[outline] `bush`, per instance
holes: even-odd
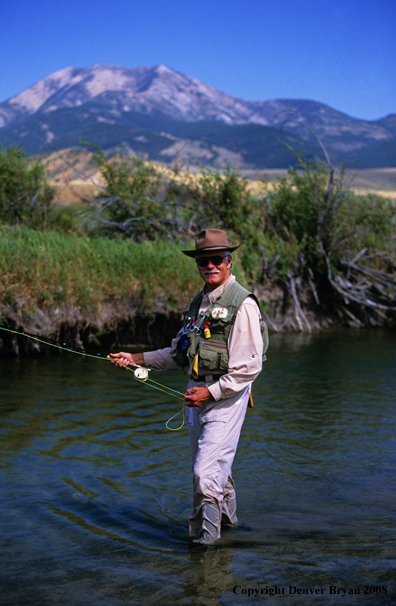
[[[266,208],[274,233],[278,239],[293,245],[295,249],[312,271],[324,274],[328,272],[328,263],[336,269],[344,259],[351,259],[365,247],[369,253],[390,252],[394,245],[396,209],[392,203],[377,196],[358,197],[343,185],[343,170],[336,177],[333,169],[322,165],[301,163],[301,171],[292,168],[289,172],[289,178],[281,178],[274,191],[269,194]]]
[[[226,230],[237,231],[246,219],[250,198],[250,193],[248,189],[248,181],[239,175],[228,164],[223,174],[218,170],[212,170],[202,167],[200,177],[190,186],[190,193],[193,199],[193,210],[197,217],[197,221],[204,227],[216,225],[222,226]]]
[[[113,235],[120,234],[129,239],[139,241],[147,239],[153,240],[160,235],[166,234],[171,223],[168,211],[161,192],[161,176],[152,163],[146,162],[135,156],[128,156],[121,151],[110,159],[105,153],[99,149],[94,158],[105,180],[105,189],[96,199],[89,217],[92,221],[92,226],[103,235]]]
[[[21,149],[11,146],[0,151],[0,220],[7,224],[25,224],[34,228],[45,228],[49,218],[51,206],[54,196],[54,189],[49,186],[45,178],[43,166],[38,161],[34,162],[30,161]]]
[[[202,168],[199,178],[189,184],[189,192],[193,201],[192,206],[195,230],[199,231],[207,227],[218,227],[228,232],[230,240],[235,239],[244,244],[240,252],[243,269],[249,278],[255,281],[257,268],[260,260],[260,248],[266,241],[264,232],[265,220],[265,215],[262,201],[253,196],[247,179],[238,174],[228,163],[223,172]]]

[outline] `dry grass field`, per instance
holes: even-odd
[[[54,152],[41,158],[43,164],[50,184],[55,187],[56,191],[55,202],[61,205],[73,204],[91,199],[100,192],[100,187],[103,183],[101,175],[93,159],[93,153],[78,149],[69,149],[58,152]]]
[[[376,194],[396,201],[396,168],[381,168],[381,169],[347,170],[345,177],[345,185],[359,195]],[[251,181],[253,188],[260,188],[261,182],[273,183],[281,177],[287,176],[287,169],[277,169],[279,170],[257,171],[242,171],[245,177]]]
[[[42,158],[50,182],[56,189],[56,202],[61,205],[65,205],[91,199],[99,192],[103,182],[101,176],[93,159],[93,154],[82,149],[69,149],[47,155]],[[346,185],[356,193],[361,195],[376,194],[396,201],[396,168],[382,168],[383,169],[348,170],[346,174]],[[272,184],[280,177],[288,175],[286,169],[270,170],[245,170],[240,172],[251,182],[253,192],[260,193],[263,189],[263,183]],[[196,167],[191,167],[191,173],[196,173]],[[166,171],[164,164],[161,169]]]

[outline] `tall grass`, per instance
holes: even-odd
[[[68,235],[52,231],[35,231],[23,226],[18,227],[0,226],[0,301],[21,306],[28,310],[37,307],[47,307],[63,302],[83,307],[96,306],[105,301],[114,301],[128,298],[146,304],[160,300],[161,305],[169,308],[184,307],[201,286],[194,261],[181,253],[179,246],[167,241],[136,243],[120,239],[94,238]]]

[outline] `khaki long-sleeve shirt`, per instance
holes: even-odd
[[[228,340],[228,348],[229,356],[228,371],[217,380],[213,377],[214,382],[207,386],[212,396],[215,401],[231,398],[241,392],[255,380],[261,371],[262,367],[263,343],[260,327],[260,313],[256,302],[248,296],[242,304],[236,315]],[[144,353],[144,362],[146,366],[155,370],[173,370],[179,368],[176,364],[170,353],[175,348],[182,331],[172,341],[171,347]],[[211,292],[204,292],[199,314],[205,313],[209,306],[221,297],[225,289],[235,281],[235,277],[231,276],[226,282]],[[199,374],[204,374],[203,370],[199,369]]]

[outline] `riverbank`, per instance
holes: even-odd
[[[182,311],[189,304],[185,293],[172,309],[164,298],[146,304],[136,298],[106,301],[84,307],[61,302],[56,305],[28,310],[17,304],[0,304],[0,316],[2,325],[16,331],[30,333],[42,338],[85,349],[86,351],[147,350],[168,346],[181,327]],[[287,294],[274,282],[269,282],[265,285],[257,286],[254,290],[260,301],[262,313],[267,323],[270,333],[293,332],[305,333],[341,327],[346,329],[396,327],[396,312],[366,314],[364,322],[340,309],[335,310],[334,314],[327,314],[319,307],[314,308],[309,305],[309,296],[306,292],[306,306],[300,311],[309,324],[301,323],[292,302],[286,299]],[[54,354],[56,348],[18,334],[0,330],[0,356],[28,356],[40,353]]]
[[[89,351],[104,349],[108,351],[122,348],[131,349],[147,349],[167,346],[180,327],[181,313],[157,306],[143,307],[134,300],[102,303],[96,307],[81,308],[65,304],[43,310],[39,309],[29,312],[9,306],[0,305],[0,313],[3,326],[15,331],[30,333],[44,339],[56,341],[67,346],[83,348]],[[26,356],[42,353],[54,354],[56,348],[18,334],[0,330],[0,355],[15,355]]]
[[[289,331],[306,332],[335,327],[380,327],[396,325],[396,293],[394,247],[395,208],[393,204],[380,198],[363,200],[347,196],[341,205],[342,193],[323,169],[313,172],[307,167],[304,175],[292,174],[292,183],[281,182],[274,201],[253,199],[245,190],[247,185],[232,173],[202,176],[202,203],[212,214],[218,207],[220,225],[226,228],[231,241],[244,243],[233,255],[233,270],[238,281],[256,294],[271,332]],[[80,225],[67,227],[65,215],[60,226],[54,221],[46,229],[38,230],[22,225],[0,225],[0,319],[3,326],[77,346],[115,348],[137,345],[147,348],[167,345],[180,326],[181,314],[201,285],[194,261],[181,253],[181,249],[193,247],[190,237],[201,226],[177,231],[187,219],[175,205],[174,226],[165,237],[123,236],[118,232],[105,237],[100,229],[92,232]],[[1,331],[0,354],[28,354],[45,350],[47,346]],[[130,224],[150,225],[149,217],[143,216],[127,219]],[[231,220],[232,226],[224,225],[224,219]],[[188,209],[198,212],[199,204]],[[213,214],[212,225],[217,224]]]
[[[199,287],[199,280],[192,260],[181,254],[179,248],[168,242],[145,243],[137,244],[129,241],[71,236],[58,232],[29,230],[25,227],[4,227],[0,228],[0,323],[12,329],[33,333],[41,337],[64,342],[81,347],[128,345],[134,343],[147,345],[167,342],[168,337],[180,323],[180,316]],[[0,353],[25,355],[47,350],[44,345],[0,330]]]

